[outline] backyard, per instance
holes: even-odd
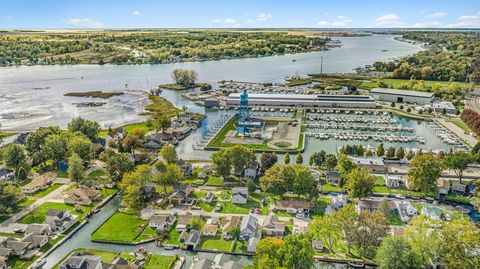
[[[147,225],[147,221],[143,220],[138,216],[134,214],[129,214],[121,212],[116,212],[91,235],[92,240],[96,240],[114,242],[131,243],[149,239],[155,236],[156,232]]]
[[[219,236],[210,237],[204,236],[201,241],[197,248],[197,249],[204,250],[212,250],[230,252],[234,252],[243,253],[247,252],[247,247],[248,243],[247,241],[231,240],[226,240]]]
[[[68,210],[73,214],[78,216],[80,221],[82,221],[85,215],[93,209],[93,206],[81,206],[80,211],[76,211],[73,206],[62,203],[46,202],[41,205],[36,209],[27,215],[21,218],[18,222],[23,224],[40,223],[44,223],[46,219],[46,214],[49,208],[53,209]]]

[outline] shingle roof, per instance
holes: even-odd
[[[417,91],[409,90],[396,89],[384,88],[374,88],[369,92],[371,93],[386,94],[399,95],[415,97],[424,98],[430,98],[434,96],[434,93],[428,92]]]

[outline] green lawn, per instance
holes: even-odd
[[[101,196],[105,198],[117,192],[117,189],[106,188],[102,188],[100,192]]]
[[[173,225],[168,239],[164,241],[164,244],[171,245],[180,245],[179,238],[180,238],[180,234],[176,229],[176,225],[177,224]]]
[[[8,259],[7,264],[10,268],[15,269],[28,269],[38,257],[39,256],[36,256],[29,260],[25,260],[15,256]]]
[[[226,240],[218,236],[213,237],[209,236],[203,236],[200,243],[197,248],[199,249],[206,250],[230,251],[232,251],[232,245],[234,241],[232,240]]]
[[[435,193],[431,193],[425,194],[421,192],[417,191],[409,190],[401,188],[388,188],[385,184],[383,177],[378,177],[373,191],[376,193],[384,193],[396,195],[400,195],[414,197],[424,197],[428,196],[431,197],[435,197],[438,195]]]
[[[5,138],[13,135],[16,133],[10,132],[0,132],[0,138]]]
[[[26,207],[32,204],[36,201],[36,199],[28,198],[17,206],[22,207]]]
[[[399,214],[397,213],[391,213],[387,218],[389,224],[392,225],[400,226],[404,226],[405,224],[400,218]]]
[[[143,267],[145,269],[171,269],[176,260],[176,256],[168,256],[154,255],[150,255],[148,259],[148,260]]]
[[[207,186],[208,185],[214,185],[219,186],[223,185],[223,181],[224,181],[223,177],[219,176],[208,176]]]
[[[93,179],[97,179],[101,177],[102,176],[106,175],[106,172],[101,170],[95,170],[97,171],[92,171],[88,176],[88,178]]]
[[[260,200],[254,197],[250,196],[249,197],[246,204],[235,204],[231,202],[221,202],[219,203],[223,206],[219,212],[223,213],[242,214],[249,214],[250,210],[250,208],[254,207],[261,206],[260,201]],[[267,213],[267,207],[263,207],[262,210],[262,215],[266,215]]]
[[[40,251],[45,252],[47,251],[55,245],[66,236],[62,235],[59,235],[54,239],[53,240],[49,240],[48,243],[41,247]]]
[[[330,184],[324,184],[326,185],[322,185],[322,192],[326,193],[335,192],[341,192],[342,190],[342,188],[341,187]]]
[[[148,225],[147,221],[143,220],[138,216],[134,214],[129,214],[121,212],[116,212],[91,235],[91,238],[95,240],[99,240],[115,242],[121,242],[130,243],[144,240],[150,238],[150,235],[152,235],[151,229],[146,229]]]
[[[62,186],[64,184],[52,184],[51,186],[41,191],[36,193],[32,196],[29,196],[36,199],[41,198],[45,196]]]
[[[201,201],[203,202],[199,202],[197,205],[205,211],[210,212],[212,212],[215,206],[215,204],[211,204]]]
[[[93,206],[81,206],[81,211],[75,211],[74,206],[61,203],[46,202],[41,205],[36,209],[32,212],[22,218],[17,222],[25,224],[36,223],[44,223],[46,218],[45,217],[47,211],[51,208],[56,209],[69,210],[73,214],[79,216],[79,221],[82,221],[84,216],[93,209]]]

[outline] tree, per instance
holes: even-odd
[[[272,153],[264,152],[260,155],[260,168],[263,174],[263,172],[264,172],[271,167],[276,163],[277,163],[278,159],[276,155],[277,154]]]
[[[164,161],[168,164],[173,164],[177,162],[177,153],[174,147],[170,144],[166,144],[161,148],[160,153],[160,154]]]
[[[28,177],[29,172],[31,169],[31,165],[26,161],[22,161],[17,167],[15,172],[15,176],[17,180],[26,180]]]
[[[74,153],[69,157],[68,162],[68,174],[70,178],[78,184],[81,179],[83,179],[84,169],[83,162],[79,155],[75,153]]]
[[[323,166],[323,165],[326,160],[326,152],[323,150],[321,150],[318,152],[313,153],[310,157],[310,161],[311,159],[314,165],[319,167]]]
[[[408,161],[412,160],[414,157],[415,156],[412,149],[410,149],[407,153],[406,157]]]
[[[296,156],[296,164],[303,164],[303,157],[301,153],[299,152]]]
[[[338,157],[338,159],[336,169],[339,170],[340,176],[341,176],[339,184],[342,188],[345,184],[346,179],[347,181],[347,176],[356,166],[345,153],[340,153]]]
[[[325,158],[325,163],[324,161],[325,167],[325,168],[329,170],[333,170],[337,165],[337,159],[335,155],[333,154],[327,154]]]
[[[171,120],[168,118],[164,116],[160,116],[157,121],[158,127],[160,129],[164,132],[170,127],[171,127]]]
[[[290,162],[290,157],[288,152],[286,152],[284,156],[284,162],[285,164],[289,164]]]
[[[379,157],[381,157],[385,155],[385,152],[383,143],[380,143],[376,150],[376,155]]]
[[[408,177],[412,184],[412,188],[418,190],[422,191],[424,193],[428,192],[433,191],[437,188],[437,179],[441,176],[442,172],[442,163],[438,160],[431,154],[422,154],[417,156],[410,162],[410,169],[408,173]]]
[[[98,136],[98,134],[101,130],[101,129],[98,123],[94,121],[87,120],[80,117],[79,117],[72,119],[72,120],[68,125],[68,131],[72,133],[80,132],[92,141]]]
[[[53,161],[57,166],[59,162],[64,161],[67,156],[68,151],[67,140],[65,136],[60,134],[53,134],[48,136],[45,140],[45,142],[42,147],[42,152],[46,155],[48,159],[53,160]]]
[[[289,235],[285,237],[283,246],[279,250],[282,256],[282,263],[283,267],[291,269],[309,269],[314,267],[314,251],[311,243],[309,239],[304,235]]]
[[[464,219],[458,219],[451,222],[444,224],[440,232],[441,241],[438,252],[440,257],[440,262],[443,268],[477,268],[480,264],[480,256],[471,253],[475,253],[480,245],[480,234],[477,228],[474,224]]]
[[[383,198],[378,209],[379,212],[382,213],[388,220],[388,218],[391,214],[391,213],[389,205],[389,200],[387,198]]]
[[[347,204],[339,210],[332,215],[334,216],[332,216],[335,220],[340,226],[345,239],[347,243],[348,252],[350,252],[351,244],[352,244],[352,240],[351,236],[354,223],[357,221],[358,217],[356,210],[356,209],[353,205],[349,204]]]
[[[129,159],[127,154],[122,153],[115,153],[108,157],[107,161],[106,162],[106,170],[109,175],[110,178],[114,181],[118,181],[122,179],[125,173],[133,171],[135,166],[134,165]]]
[[[227,153],[230,157],[234,172],[237,176],[243,174],[245,167],[246,166],[248,162],[253,161],[256,159],[254,151],[244,146],[240,145],[236,145],[232,147],[227,149]]]
[[[405,157],[405,151],[403,147],[399,147],[397,150],[396,154],[396,158],[400,160],[403,160]]]
[[[340,240],[342,236],[342,232],[341,225],[338,223],[336,218],[332,216],[324,216],[321,218],[315,218],[313,222],[309,224],[309,231],[311,238],[317,240],[321,240],[328,249],[329,249],[330,253],[334,253],[334,247],[336,243]]]
[[[194,70],[182,69],[174,69],[171,74],[173,81],[177,84],[184,86],[190,86],[194,85],[196,80],[197,80],[198,75]]]
[[[18,144],[10,144],[4,151],[2,154],[2,159],[4,164],[9,168],[16,170],[20,165],[21,164],[26,161],[26,156],[24,147]]]
[[[136,136],[140,138],[140,139],[144,139],[144,138],[146,134],[146,130],[143,128],[134,128],[131,132],[131,134]]]
[[[377,251],[376,256],[376,260],[380,269],[393,269],[416,268],[421,268],[418,264],[417,257],[415,253],[405,239],[401,237],[394,236],[394,237],[391,236],[384,239],[381,244]]]
[[[386,154],[386,158],[389,159],[393,159],[395,156],[395,148],[393,147],[389,147],[387,150]]]
[[[299,196],[304,195],[308,195],[309,197],[313,197],[316,195],[317,191],[317,186],[316,182],[314,178],[307,167],[300,165],[295,165],[294,168],[295,175],[293,187],[292,191]]]
[[[358,145],[357,150],[357,155],[360,156],[364,156],[364,149],[362,145]]]
[[[175,164],[167,164],[164,171],[156,174],[153,180],[157,182],[162,186],[163,186],[165,194],[167,191],[167,187],[172,185],[179,181],[179,180],[183,178],[183,173],[179,166]]]
[[[376,182],[375,176],[371,175],[367,167],[362,167],[360,168],[355,168],[346,176],[347,180],[347,185],[348,191],[352,198],[362,198],[370,196],[373,192],[374,187]]]
[[[459,182],[462,183],[463,173],[468,167],[469,164],[473,163],[474,159],[473,158],[469,153],[462,151],[457,151],[459,152],[451,153],[447,154],[444,160],[444,163],[447,168],[451,169],[456,173],[459,178]]]
[[[142,140],[137,135],[129,134],[123,139],[123,148],[128,152],[132,152],[137,148],[141,146],[142,146]]]
[[[388,235],[389,228],[387,220],[381,213],[377,212],[361,211],[358,216],[358,220],[354,223],[352,228],[350,231],[350,236],[352,243],[357,249],[362,257],[373,258],[384,237]]]
[[[278,268],[282,262],[282,258],[281,254],[279,250],[283,247],[284,243],[282,239],[274,237],[267,237],[260,240],[257,244],[256,248],[256,252],[253,261],[254,268],[262,269],[273,268]],[[265,267],[268,265],[272,265],[273,263],[274,267]]]
[[[125,205],[129,208],[136,208],[141,202],[142,197],[141,190],[140,186],[136,185],[128,185],[124,188],[123,193],[122,200]]]
[[[368,157],[372,157],[373,156],[373,152],[371,148],[368,148],[366,152],[366,156]]]
[[[216,171],[218,175],[222,176],[224,178],[229,178],[231,174],[232,166],[232,162],[230,156],[230,155],[226,149],[221,149],[211,155],[211,159],[214,165]]]
[[[25,196],[22,193],[22,192],[21,188],[16,186],[12,184],[0,184],[0,214],[9,214],[13,212],[17,209],[19,203],[23,200]]]
[[[407,242],[412,248],[418,258],[418,264],[422,267],[428,267],[437,260],[437,254],[440,242],[438,230],[434,228],[441,223],[437,220],[433,220],[423,215],[417,215],[419,216],[414,216],[407,226],[405,232],[405,237]]]
[[[249,193],[253,193],[256,189],[256,185],[254,181],[255,180],[250,179],[247,181],[247,185],[248,191]]]
[[[285,177],[287,174],[286,169],[292,168],[291,166],[283,165],[276,164],[269,168],[265,173],[260,179],[260,185],[263,191],[272,193],[278,195],[283,195],[287,191],[287,187],[285,183]]]
[[[71,138],[70,138],[68,142],[68,150],[70,155],[75,154],[76,154],[84,161],[88,161],[92,158],[93,152],[93,145],[91,141],[82,136],[75,136]]]

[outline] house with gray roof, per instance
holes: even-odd
[[[188,235],[185,241],[185,247],[190,250],[194,250],[200,242],[202,233],[200,231],[192,229],[188,234]]]
[[[258,228],[258,224],[257,220],[254,216],[250,215],[248,215],[243,217],[240,226],[240,234],[239,238],[242,240],[246,240],[256,235]]]
[[[64,210],[49,208],[47,212],[46,213],[46,219],[45,223],[48,224],[53,232],[61,232],[66,230],[69,228],[78,221],[78,217],[76,215],[72,215],[69,210]]]
[[[49,225],[48,224],[44,224],[32,223],[34,224],[29,224],[25,230],[25,234],[45,235],[49,235],[51,233],[51,229]]]
[[[232,189],[232,198],[231,202],[235,204],[246,204],[248,199],[248,188],[246,187],[235,187],[233,188]]]
[[[91,255],[87,253],[80,253],[75,251],[57,267],[60,269],[103,269],[102,262],[101,256]]]
[[[214,269],[215,264],[212,260],[203,258],[205,259],[201,259],[194,261],[190,267],[190,269]]]

